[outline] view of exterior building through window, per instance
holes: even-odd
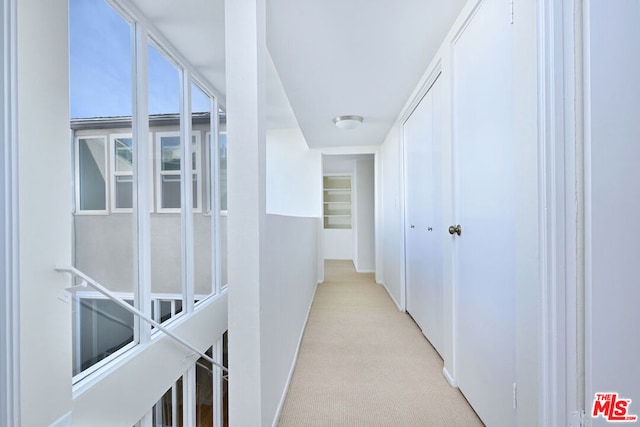
[[[74,160],[73,261],[76,268],[154,321],[164,324],[178,316],[189,316],[197,303],[219,292],[226,279],[226,147],[225,120],[212,93],[150,33],[140,36],[138,21],[112,8],[108,0],[69,0],[70,93],[71,127]],[[112,361],[137,345],[149,343],[153,328],[110,299],[88,287],[73,293],[73,384],[80,384],[97,371],[108,369]],[[148,414],[154,425],[180,425],[188,417],[184,405],[188,405],[200,425],[213,425],[213,419],[221,420],[221,404],[222,376],[207,359],[200,359],[179,378]],[[222,360],[222,336],[209,350],[209,357]],[[147,96],[147,102],[133,102],[139,96]],[[140,66],[138,55],[146,58],[146,66]]]

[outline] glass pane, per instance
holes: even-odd
[[[216,291],[213,274],[213,244],[212,223],[213,217],[204,209],[199,213],[193,212],[194,234],[194,270],[195,296],[202,298]],[[192,83],[191,90],[191,109],[192,115],[191,122],[193,131],[200,135],[207,135],[211,128],[210,120],[212,100],[196,85]],[[211,177],[210,169],[211,163],[208,157],[209,149],[203,149],[200,158],[200,164],[197,168],[196,143],[195,138],[192,145],[194,149],[193,157],[193,170],[200,170],[200,174],[192,174],[192,183],[194,208],[198,207],[195,201],[199,199],[204,201],[210,199],[211,187],[207,180]],[[205,141],[202,145],[209,147],[209,141]],[[201,179],[197,180],[199,175]]]
[[[75,118],[103,117],[130,117],[132,101],[132,49],[130,24],[125,20],[103,0],[69,0],[69,11],[70,109],[70,117]]]
[[[149,125],[151,130],[156,132],[154,158],[156,178],[155,199],[159,201],[158,205],[159,209],[179,209],[181,204],[181,189],[180,170],[181,166],[179,126],[180,120],[180,72],[162,52],[150,43],[148,47],[148,62],[149,78],[148,83],[149,99]],[[181,215],[177,213],[156,212],[151,214],[151,292],[154,299],[161,297],[163,301],[175,300],[174,309],[168,311],[170,317],[167,317],[166,302],[161,302],[162,320],[167,320],[182,311],[182,246]],[[160,127],[159,122],[173,123],[169,126]]]
[[[181,167],[180,136],[176,136],[174,137],[161,137],[161,169],[164,171],[180,171]]]
[[[196,388],[195,392],[196,404],[196,427],[209,427],[213,426],[214,415],[213,410],[214,383],[213,368],[212,364],[203,358],[200,358],[196,363]],[[212,346],[205,353],[212,358]]]
[[[128,138],[114,138],[115,162],[115,172],[133,172],[133,163],[132,138],[128,137]]]
[[[73,375],[76,375],[117,351],[132,341],[134,333],[133,331],[134,319],[133,315],[112,301],[104,299],[77,298],[76,310],[75,314],[78,326],[74,331],[74,341],[78,344],[74,353],[74,364]]]
[[[117,207],[131,207],[134,189],[132,185],[133,159],[133,142],[130,137],[120,139],[114,148],[105,149],[110,134],[116,134],[117,128],[108,126],[110,122],[132,117],[132,25],[123,18],[104,0],[69,0],[70,104],[71,126],[80,143],[78,157],[79,209],[98,209],[106,211],[104,215],[74,215],[73,220],[73,260],[74,266],[104,286],[133,302],[137,283],[135,272],[134,245],[136,241],[132,213],[106,213]],[[111,301],[76,295],[73,313],[73,371],[76,375],[135,340],[132,315]],[[116,168],[126,176],[116,177],[111,173]],[[97,118],[101,123],[100,127],[90,128]],[[118,159],[113,168],[109,165],[114,157]],[[97,136],[102,142],[88,142]]]
[[[181,376],[177,382],[168,389],[156,404],[152,407],[152,425],[155,427],[179,427],[183,426],[183,393],[182,388],[183,381]]]
[[[179,175],[162,175],[161,179],[162,203],[161,207],[165,209],[170,208],[174,208],[179,209],[181,206],[181,184]]]
[[[132,176],[115,176],[115,202],[116,208],[132,208],[132,201],[133,183]]]
[[[83,138],[78,140],[78,164],[79,172],[78,176],[80,210],[106,210],[106,171],[105,138]]]

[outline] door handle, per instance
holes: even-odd
[[[416,227],[413,225],[411,225],[410,228],[413,229]]]
[[[450,235],[456,234],[459,236],[461,236],[461,231],[462,233],[461,227],[459,224],[455,226],[450,226],[448,230]]]

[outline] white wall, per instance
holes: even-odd
[[[45,1],[26,0],[18,2],[18,104],[20,251],[20,341],[22,426],[42,426],[51,424],[71,410],[71,306],[58,300],[58,293],[69,284],[68,278],[54,271],[56,264],[71,264],[71,157],[69,123],[68,84],[68,41],[67,37],[68,9],[66,0]]]
[[[300,129],[274,129],[267,131],[267,169],[266,178],[267,192],[266,197],[267,213],[292,216],[311,217],[322,217],[322,171],[321,154],[316,150],[309,149]]]
[[[358,272],[375,272],[375,225],[374,221],[375,215],[374,195],[375,191],[374,184],[374,156],[367,157],[356,160],[356,170],[355,179],[356,191],[355,195],[356,213],[355,220],[356,224],[355,235],[355,246],[356,250],[355,265]]]
[[[316,288],[318,271],[316,241],[321,220],[317,218],[305,218],[267,215],[267,239],[270,243],[265,265],[266,269],[265,280],[261,287],[261,316],[260,329],[261,335],[262,395],[262,426],[274,425],[282,405],[296,360],[299,346]]]

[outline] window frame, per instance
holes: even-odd
[[[150,317],[152,304],[150,262],[151,251],[150,234],[151,213],[160,203],[156,194],[158,190],[159,162],[157,136],[162,131],[151,133],[149,127],[148,102],[147,48],[151,44],[167,57],[179,70],[182,90],[180,98],[180,134],[192,134],[188,113],[191,99],[188,89],[190,83],[196,84],[212,100],[211,129],[217,129],[219,117],[218,102],[220,95],[193,67],[156,29],[131,2],[124,0],[104,0],[124,19],[131,24],[134,35],[132,41],[136,47],[132,53],[134,104],[131,129],[135,143],[134,151],[137,155],[139,175],[134,177],[136,196],[133,206],[133,214],[137,223],[136,241],[138,250],[134,261],[138,267],[137,284],[133,292],[136,300],[136,307],[145,315]],[[72,385],[73,394],[77,396],[107,378],[112,371],[131,358],[138,356],[150,342],[163,335],[159,334],[152,336],[152,327],[136,317],[135,328],[137,338],[128,349],[103,359],[104,365],[91,367],[82,372],[83,378]],[[174,318],[182,321],[191,316],[198,307],[194,307],[194,301],[200,297],[194,294],[193,270],[193,227],[182,219],[181,226],[181,249],[184,254],[185,270],[183,274],[183,312]],[[202,151],[202,131],[195,131],[201,136],[196,136],[196,171],[187,170],[188,177],[195,175],[200,187],[197,193],[196,208],[190,207],[183,212],[179,208],[173,211],[188,216],[194,213],[202,213],[204,201]],[[195,385],[192,376],[185,382],[186,406],[192,405]],[[208,300],[222,295],[217,278],[211,294],[202,296],[201,300]],[[217,223],[213,223],[211,245],[216,245],[220,238],[220,231]],[[220,274],[218,249],[214,253],[218,260],[213,266],[216,277]],[[191,182],[181,179],[181,191],[192,186]],[[149,145],[141,143],[147,131],[151,136]],[[181,144],[182,153],[191,152],[191,148]],[[215,186],[211,186],[207,194],[214,193],[216,200]],[[167,212],[165,209],[155,209],[156,213]],[[188,297],[193,297],[191,304]]]
[[[85,210],[81,209],[81,205],[80,184],[81,180],[80,173],[80,140],[87,139],[103,139],[104,159],[104,163],[105,173],[110,175],[109,170],[109,139],[107,133],[103,134],[98,134],[74,135],[74,214],[77,215],[108,215],[110,212],[110,177],[105,177],[105,210]]]
[[[133,213],[133,206],[130,208],[121,208],[117,207],[116,189],[117,177],[122,176],[131,176],[131,185],[134,186],[134,171],[135,165],[132,164],[132,172],[118,172],[116,169],[116,160],[115,139],[124,139],[128,138],[132,140],[132,157],[135,149],[133,133],[109,133],[109,156],[110,164],[109,169],[111,189],[109,192],[109,199],[111,203],[110,213]]]
[[[155,213],[181,213],[181,208],[163,208],[162,205],[163,200],[162,195],[162,177],[168,175],[176,175],[181,180],[181,170],[186,163],[181,159],[181,169],[175,171],[162,171],[162,137],[181,137],[181,130],[175,131],[156,131],[154,139],[155,144],[154,151],[154,173],[155,177],[154,181],[155,185],[154,197],[155,201]],[[192,142],[195,136],[195,140],[196,168],[191,170],[191,174],[196,176],[197,189],[196,194],[195,205],[190,212],[194,213],[203,213],[202,203],[203,183],[201,166],[202,156],[201,152],[202,150],[201,131],[191,131]],[[180,186],[181,192],[183,189],[182,182]],[[191,166],[192,162],[189,158],[189,165]]]

